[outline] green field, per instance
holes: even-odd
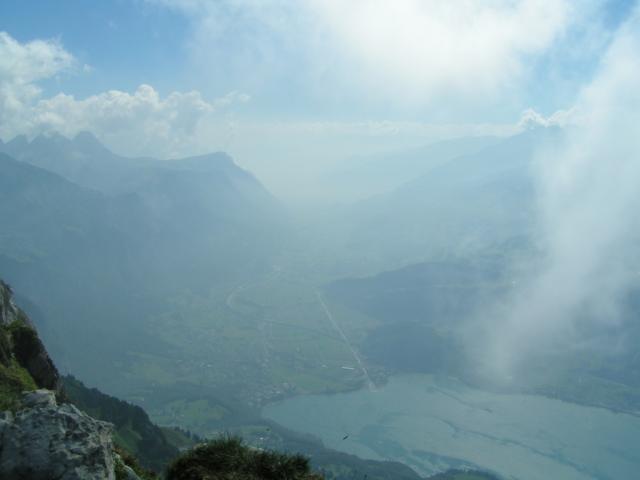
[[[364,315],[332,303],[322,295],[316,286],[299,280],[279,268],[270,274],[249,283],[224,286],[205,293],[181,292],[163,302],[168,306],[148,320],[148,327],[165,347],[163,352],[131,352],[119,366],[128,398],[145,406],[154,420],[163,425],[179,425],[203,435],[216,431],[236,418],[238,409],[256,412],[266,403],[296,394],[341,392],[359,388],[367,382],[362,366],[354,356],[365,334],[378,323]],[[370,375],[381,375],[374,368]]]

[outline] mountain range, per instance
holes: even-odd
[[[81,364],[94,379],[101,376],[95,371],[105,359],[125,358],[131,343],[157,351],[163,344],[157,338],[144,341],[145,319],[169,293],[181,288],[207,291],[215,285],[268,269],[287,227],[286,214],[275,198],[249,173],[237,166],[227,155],[220,153],[175,160],[129,159],[113,154],[88,133],[81,133],[71,140],[56,134],[38,136],[30,141],[20,136],[0,147],[0,187],[0,269],[7,280],[43,313],[49,325],[55,325],[55,333],[43,326],[43,334],[60,364]],[[71,337],[79,347],[70,348]]]

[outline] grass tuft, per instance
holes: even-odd
[[[293,455],[276,452],[259,450],[245,445],[239,437],[231,436],[225,436],[196,447],[178,458],[171,464],[167,472],[167,480],[318,480],[322,478],[311,473],[308,459],[300,455]]]
[[[21,404],[22,391],[28,391],[35,390],[37,387],[31,375],[12,358],[7,366],[0,364],[0,411],[10,410],[15,411],[19,409]]]

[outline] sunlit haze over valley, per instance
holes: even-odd
[[[164,0],[57,1],[7,0],[0,3],[0,413],[0,478],[80,480],[630,480],[640,477],[640,5],[636,0]]]

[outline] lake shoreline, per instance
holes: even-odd
[[[262,409],[261,415],[290,429],[316,436],[328,447],[366,458],[394,460],[406,464],[423,475],[461,466],[496,472],[502,475],[519,474],[518,478],[537,480],[539,472],[553,473],[557,478],[578,479],[596,478],[590,469],[607,468],[616,471],[640,467],[640,456],[630,450],[621,457],[606,451],[605,437],[612,441],[618,433],[608,427],[615,423],[633,442],[640,441],[640,421],[637,416],[611,410],[601,406],[587,406],[530,393],[498,393],[477,389],[453,377],[418,374],[390,375],[388,383],[372,393],[366,387],[355,392],[305,395],[274,403]],[[518,459],[518,464],[532,470],[524,475],[509,458]],[[587,428],[592,424],[609,433],[597,435]],[[614,475],[610,478],[626,478]]]

